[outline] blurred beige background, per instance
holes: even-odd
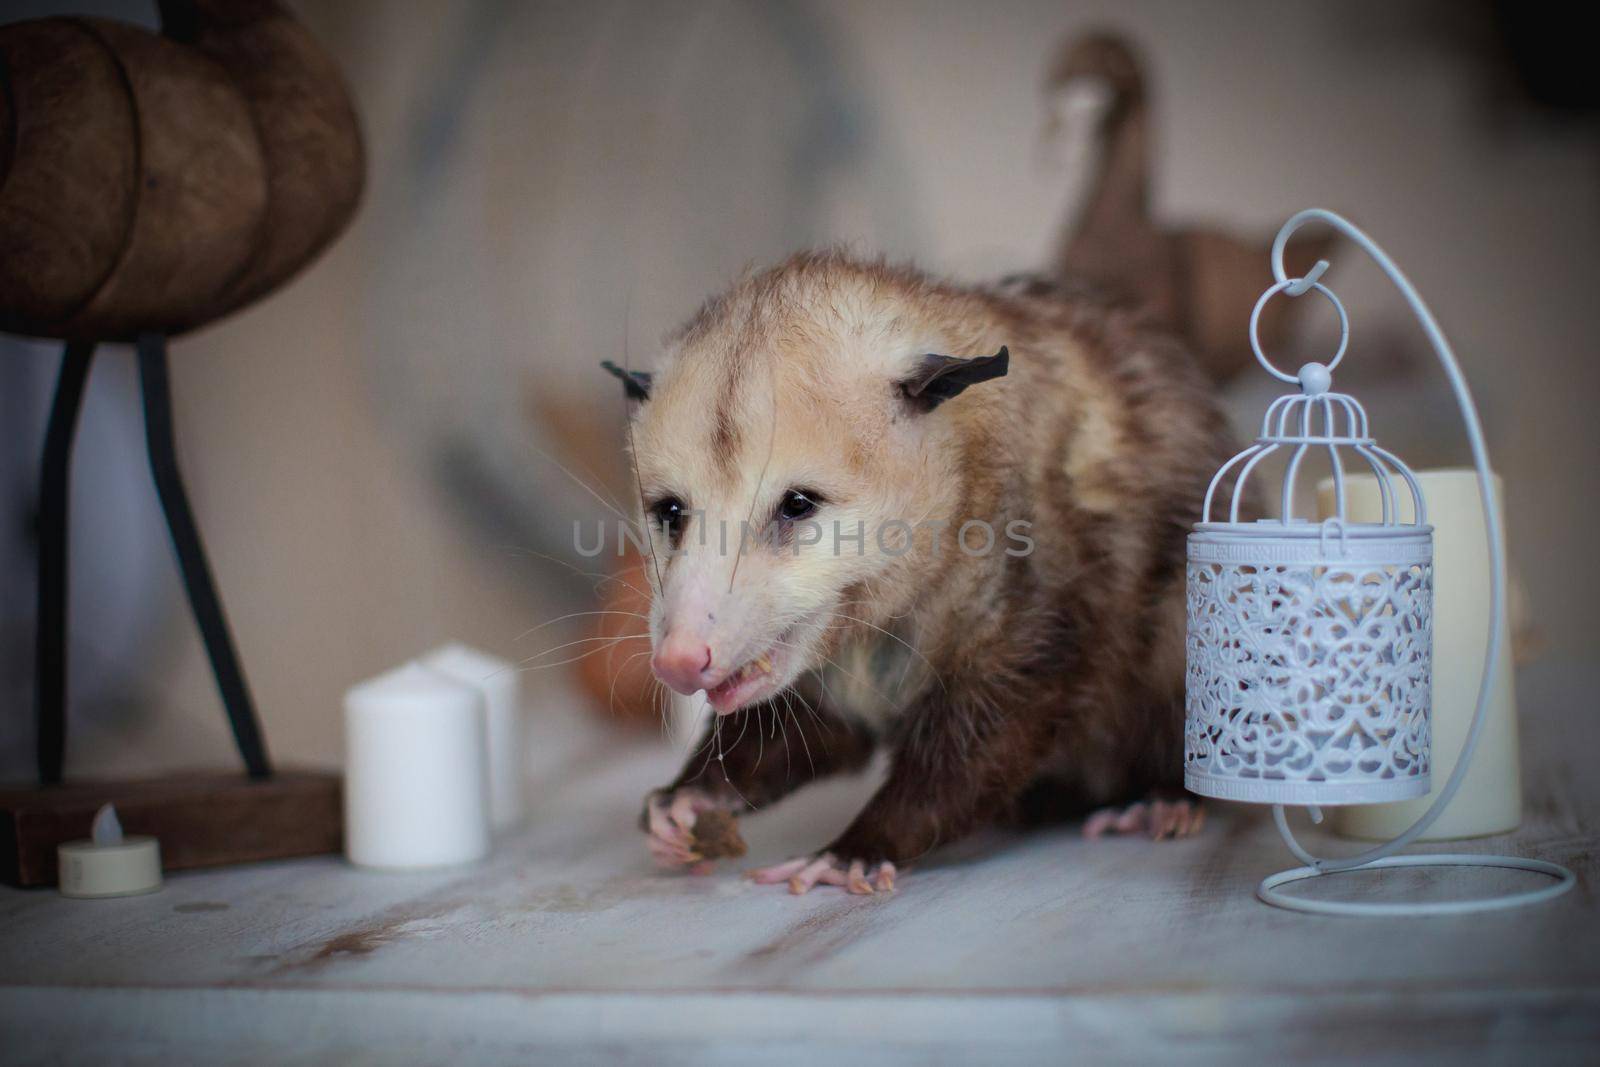
[[[617,385],[594,368],[602,357],[648,365],[657,336],[740,270],[803,245],[845,241],[971,280],[1044,265],[1081,178],[1041,149],[1044,66],[1063,37],[1097,26],[1119,29],[1143,48],[1154,83],[1158,214],[1265,234],[1302,206],[1334,207],[1366,226],[1410,273],[1453,338],[1480,402],[1497,465],[1506,479],[1512,546],[1547,658],[1590,658],[1596,646],[1597,345],[1589,260],[1600,238],[1596,126],[1523,112],[1499,100],[1471,31],[1435,4],[935,2],[408,4],[348,0],[294,6],[344,65],[362,111],[371,165],[366,200],[351,232],[286,291],[174,348],[174,382],[185,473],[274,755],[281,762],[333,764],[340,760],[340,694],[348,685],[452,637],[518,661],[578,635],[568,624],[528,629],[588,605],[587,585],[545,555],[571,560],[571,521],[604,513],[547,458],[552,455],[626,501]],[[94,581],[75,586],[71,775],[232,764],[231,744],[205,661],[149,506],[80,488],[75,500],[76,567],[114,567],[121,536],[146,576],[135,590],[159,625],[96,633]],[[1344,248],[1330,277],[1352,312],[1357,388],[1384,443],[1418,467],[1467,461],[1448,397],[1429,364],[1390,357],[1420,342],[1377,271]],[[27,775],[31,756],[31,691],[12,670],[3,776]],[[89,402],[133,411],[132,378],[101,358]],[[79,464],[119,461],[142,493],[127,436],[90,448]],[[575,700],[555,670],[528,672],[534,704]],[[1246,376],[1230,400],[1248,422],[1274,390]],[[1312,314],[1294,351],[1303,360],[1327,350],[1330,323]],[[28,350],[41,401],[55,366],[49,349]],[[80,663],[110,663],[96,682],[77,684]],[[42,434],[42,406],[16,417]],[[31,606],[31,584],[7,601]]]

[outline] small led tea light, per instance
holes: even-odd
[[[107,803],[98,810],[93,820],[90,839],[67,842],[58,846],[59,886],[62,895],[79,898],[100,898],[136,895],[158,890],[162,885],[159,845],[153,836],[125,836],[113,806]]]
[[[1457,793],[1482,733],[1504,633],[1504,545],[1487,451],[1470,392],[1441,329],[1397,265],[1361,231],[1332,212],[1314,209],[1295,214],[1278,232],[1271,255],[1275,283],[1261,295],[1248,330],[1255,356],[1269,375],[1300,388],[1269,405],[1256,441],[1218,471],[1206,494],[1202,521],[1189,536],[1185,765],[1186,787],[1202,796],[1273,805],[1274,821],[1287,846],[1304,866],[1269,876],[1256,889],[1260,900],[1279,907],[1329,914],[1390,915],[1462,913],[1547,900],[1575,884],[1571,871],[1544,861],[1480,854],[1397,855],[1431,826]],[[1488,539],[1489,601],[1479,631],[1488,645],[1473,718],[1452,771],[1425,812],[1391,841],[1351,857],[1320,859],[1302,847],[1287,824],[1286,805],[1304,806],[1317,822],[1324,806],[1396,801],[1426,796],[1431,786],[1434,542],[1421,486],[1403,462],[1377,445],[1365,411],[1353,397],[1333,391],[1333,375],[1348,348],[1349,322],[1340,300],[1319,281],[1329,264],[1320,261],[1304,278],[1287,277],[1282,254],[1293,231],[1313,220],[1331,225],[1372,257],[1406,298],[1438,356],[1456,398],[1472,450]],[[1555,880],[1530,890],[1498,896],[1430,902],[1357,902],[1289,895],[1283,886],[1334,872],[1416,866],[1488,866],[1536,872]],[[1341,323],[1338,350],[1327,363],[1307,363],[1294,376],[1273,365],[1261,348],[1256,330],[1264,304],[1278,294],[1298,297],[1314,290],[1332,304]],[[1326,459],[1333,478],[1329,517],[1317,523],[1295,515],[1297,478],[1307,457]],[[1249,522],[1250,477],[1274,453],[1288,458],[1281,486],[1270,494],[1277,516]],[[1376,521],[1352,521],[1345,463],[1370,471],[1380,495]],[[1446,670],[1460,670],[1465,659],[1452,647]]]

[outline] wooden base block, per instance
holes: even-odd
[[[334,852],[342,848],[341,778],[336,773],[288,770],[257,781],[240,774],[194,774],[149,781],[84,782],[54,786],[0,787],[0,881],[14,886],[53,886],[57,880],[57,844],[88,836],[92,819],[101,804],[113,803],[126,833],[157,837],[164,870],[205,867]]]

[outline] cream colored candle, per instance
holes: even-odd
[[[1476,472],[1467,468],[1417,472],[1435,542],[1434,570],[1431,792],[1426,797],[1402,802],[1329,809],[1331,828],[1344,836],[1383,840],[1400,833],[1425,811],[1453,771],[1474,715],[1486,647],[1490,594],[1487,541]],[[1499,668],[1473,763],[1453,801],[1422,838],[1432,840],[1481,836],[1511,831],[1521,822],[1521,800],[1517,726],[1509,634],[1502,618]],[[1346,476],[1346,518],[1352,522],[1381,522],[1383,506],[1376,480],[1371,475]],[[1335,513],[1334,484],[1330,477],[1318,486],[1319,513],[1323,519]],[[1410,494],[1400,485],[1395,495],[1401,522],[1413,522]],[[1495,478],[1496,498],[1503,500],[1499,477]]]

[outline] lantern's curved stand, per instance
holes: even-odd
[[[1289,279],[1284,267],[1284,250],[1293,233],[1307,223],[1320,221],[1334,227],[1372,257],[1405,298],[1437,354],[1461,412],[1475,464],[1488,541],[1491,588],[1488,641],[1474,717],[1454,769],[1433,803],[1411,826],[1385,844],[1346,858],[1316,858],[1296,840],[1281,805],[1273,805],[1274,822],[1288,847],[1306,866],[1273,874],[1260,882],[1256,893],[1263,902],[1287,909],[1326,914],[1378,916],[1454,914],[1510,907],[1550,899],[1570,889],[1577,881],[1570,869],[1546,861],[1482,854],[1395,855],[1430,828],[1459,790],[1479,742],[1498,665],[1504,607],[1504,540],[1483,432],[1467,384],[1445,336],[1421,298],[1400,269],[1374,241],[1344,218],[1320,208],[1298,212],[1281,227],[1270,254],[1277,289],[1296,297],[1312,290],[1329,264],[1321,260],[1301,279]],[[1435,866],[1477,866],[1523,870],[1548,875],[1557,881],[1535,890],[1483,898],[1429,903],[1358,903],[1300,898],[1278,892],[1282,886],[1309,878],[1362,868],[1430,867]],[[1309,808],[1313,821],[1320,821],[1320,810]]]

